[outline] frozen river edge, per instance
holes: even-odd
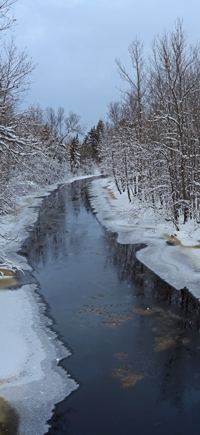
[[[47,421],[51,418],[55,403],[60,402],[74,390],[78,388],[78,384],[61,368],[57,365],[60,360],[71,354],[51,329],[51,321],[45,314],[46,307],[37,293],[37,284],[30,284],[15,290],[1,290],[0,295],[1,325],[0,340],[1,350],[0,373],[0,396],[9,402],[19,415],[19,435],[31,434],[43,435],[48,429]],[[91,202],[101,224],[111,231],[118,233],[118,242],[124,244],[146,243],[147,247],[137,253],[138,259],[176,289],[187,287],[195,297],[200,298],[200,250],[193,245],[199,244],[200,234],[199,228],[191,225],[182,229],[177,236],[172,224],[160,221],[149,211],[140,215],[137,214],[134,204],[129,204],[126,195],[119,195],[113,183],[108,178],[93,180],[90,188]],[[0,249],[14,265],[24,270],[31,270],[25,257],[17,254],[23,242],[29,234],[27,228],[31,228],[38,216],[37,208],[41,205],[43,198],[57,188],[57,184],[33,191],[32,193],[19,199],[20,206],[18,211],[5,216],[1,222],[1,234],[9,236],[7,240],[0,238]],[[166,236],[176,235],[180,241],[179,246],[169,246],[166,242]],[[66,181],[66,183],[72,182],[76,178]],[[89,178],[84,176],[76,179]]]
[[[168,283],[178,290],[186,288],[198,299],[200,299],[200,225],[193,221],[180,225],[180,231],[176,231],[175,227],[171,222],[167,222],[154,211],[145,204],[138,203],[137,198],[134,202],[129,203],[126,191],[120,195],[113,181],[108,178],[103,178],[92,181],[90,191],[91,201],[94,211],[97,215],[98,221],[109,230],[118,234],[118,243],[125,244],[139,244],[143,243],[148,246],[137,252],[137,257],[142,263]],[[175,242],[174,247],[172,242]]]
[[[43,435],[48,429],[47,421],[51,418],[55,403],[61,401],[79,386],[62,367],[57,365],[60,360],[70,355],[70,351],[66,348],[50,327],[53,321],[45,315],[46,306],[36,292],[37,284],[30,284],[14,290],[4,289],[0,291],[0,315],[1,319],[0,338],[1,353],[0,368],[0,397],[8,401],[10,406],[17,412],[19,419],[19,426],[18,431],[19,435]],[[41,205],[43,198],[57,188],[58,183],[32,192],[28,195],[18,198],[19,207],[17,211],[9,214],[1,219],[1,234],[8,238],[0,238],[0,251],[17,267],[25,271],[31,269],[27,262],[26,258],[17,253],[23,242],[29,235],[28,231],[37,219],[38,214],[37,209]],[[67,184],[76,179],[66,180]],[[77,178],[87,178],[83,176]]]

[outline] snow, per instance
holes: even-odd
[[[167,222],[151,207],[147,204],[143,204],[136,198],[134,202],[129,203],[126,191],[121,196],[116,188],[115,184],[108,178],[93,180],[90,190],[92,204],[98,219],[107,229],[118,233],[118,242],[122,244],[131,244],[144,243],[148,246],[137,252],[137,256],[140,261],[171,285],[178,290],[187,287],[196,298],[200,299],[200,226],[193,221],[180,225],[180,231],[176,231],[175,227],[171,222]]]
[[[51,417],[55,402],[59,402],[79,386],[57,363],[61,358],[68,357],[70,353],[50,328],[51,320],[44,315],[45,307],[39,296],[35,291],[38,287],[34,284],[26,285],[16,290],[8,290],[5,283],[5,289],[0,290],[0,347],[1,351],[0,368],[0,396],[9,402],[16,410],[20,417],[19,435],[43,435],[48,429],[47,421]],[[200,226],[192,221],[180,227],[180,231],[176,231],[173,224],[162,219],[153,209],[146,204],[142,204],[136,199],[134,203],[129,203],[126,192],[120,195],[115,186],[108,178],[100,178],[92,181],[90,191],[92,204],[98,219],[107,229],[118,233],[118,242],[123,244],[130,243],[145,243],[146,247],[137,252],[138,259],[163,279],[179,290],[186,286],[197,298],[200,298]],[[28,236],[27,227],[31,227],[37,219],[37,206],[41,205],[42,199],[59,185],[56,184],[33,191],[28,195],[17,198],[18,210],[1,218],[0,233],[6,235],[6,239],[0,237],[0,250],[12,264],[23,270],[30,270],[26,258],[21,256],[17,253],[21,246],[22,241]],[[93,176],[83,176],[67,178],[64,183]],[[175,245],[166,244],[167,241]]]
[[[51,419],[54,404],[61,401],[74,390],[78,388],[78,385],[63,368],[57,365],[60,360],[71,354],[50,328],[52,321],[43,314],[46,308],[39,295],[35,291],[38,287],[34,284],[26,285],[16,290],[5,289],[8,279],[1,278],[1,283],[5,281],[5,287],[0,292],[0,347],[1,351],[0,368],[0,397],[4,398],[19,414],[20,420],[19,435],[43,435],[48,429],[47,420]],[[37,208],[41,203],[43,198],[57,188],[58,184],[34,190],[28,195],[17,198],[18,210],[1,218],[0,233],[6,238],[0,238],[0,250],[11,264],[23,270],[31,270],[25,258],[17,253],[21,246],[22,241],[28,236],[27,227],[31,227],[37,219]],[[77,179],[87,178],[87,175],[65,179],[64,182],[71,182]]]

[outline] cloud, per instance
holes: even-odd
[[[18,43],[20,50],[26,46],[34,61],[39,64],[34,76],[35,83],[29,96],[30,101],[37,100],[45,105],[51,105],[55,108],[63,104],[67,110],[75,110],[88,125],[98,122],[98,117],[107,112],[107,102],[119,99],[120,95],[116,88],[120,86],[120,80],[117,74],[114,59],[119,56],[130,69],[131,65],[127,48],[134,36],[138,35],[149,48],[155,34],[163,32],[164,28],[171,29],[178,16],[183,17],[185,26],[193,43],[199,36],[199,21],[200,3],[196,0],[187,1],[183,0],[100,0],[96,2],[92,0],[45,0],[18,0],[15,7],[15,13],[18,23],[16,30]]]

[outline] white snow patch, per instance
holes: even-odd
[[[51,320],[44,315],[45,306],[35,291],[37,285],[26,285],[17,290],[0,290],[0,347],[1,351],[0,366],[0,396],[9,402],[18,412],[20,419],[19,435],[43,435],[48,429],[47,420],[51,419],[54,404],[61,401],[74,390],[78,388],[78,384],[62,368],[57,366],[58,362],[71,354],[50,329]],[[0,249],[12,264],[23,270],[29,270],[30,268],[25,257],[20,256],[17,252],[20,248],[23,241],[28,235],[27,226],[31,227],[37,219],[38,212],[34,207],[40,205],[43,198],[49,194],[61,183],[34,190],[30,194],[16,199],[19,206],[18,210],[1,218],[0,225],[0,233],[8,238],[0,238]],[[68,183],[80,179],[92,177],[93,176],[83,176],[68,178],[62,182]]]
[[[121,196],[116,188],[115,183],[106,178],[93,181],[90,190],[92,204],[98,219],[107,229],[118,233],[118,242],[122,244],[129,244],[146,243],[147,247],[137,252],[137,256],[139,260],[163,279],[174,287],[179,290],[186,287],[192,292],[195,297],[200,298],[200,226],[193,221],[181,226],[180,231],[177,232],[171,222],[167,222],[158,215],[155,210],[141,203],[136,199],[134,203],[129,203],[126,191]],[[169,246],[166,242],[176,242],[176,246]]]
[[[77,384],[67,374],[62,368],[57,366],[57,361],[71,354],[59,341],[56,334],[46,327],[52,323],[43,315],[44,307],[36,293],[34,293],[36,285],[27,285],[16,291],[7,290],[0,293],[1,328],[0,337],[1,354],[0,367],[0,396],[7,400],[17,411],[20,417],[20,421],[19,434],[43,435],[48,429],[46,422],[51,416],[54,404],[62,400],[72,391],[77,388]]]

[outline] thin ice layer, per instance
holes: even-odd
[[[51,418],[55,403],[62,401],[69,394],[78,387],[77,383],[67,374],[65,370],[58,366],[58,362],[70,354],[64,345],[59,341],[57,335],[50,330],[51,320],[44,315],[45,306],[35,291],[37,285],[27,285],[17,290],[0,290],[0,317],[1,321],[0,336],[1,355],[0,364],[0,396],[7,400],[18,413],[20,422],[19,429],[19,435],[41,435],[47,432],[48,427],[46,422]],[[16,253],[20,248],[23,241],[28,235],[26,227],[31,226],[37,219],[37,210],[36,206],[40,206],[43,197],[49,193],[44,190],[19,199],[20,207],[17,212],[7,215],[1,222],[1,234],[6,235],[7,239],[0,238],[0,249],[14,265],[26,270],[31,269],[25,258]],[[50,186],[49,191],[53,189],[57,186]]]
[[[0,344],[1,348],[0,371],[1,375],[0,388],[0,396],[7,400],[10,404],[18,413],[20,417],[20,434],[38,435],[46,433],[47,427],[46,421],[51,417],[54,404],[62,400],[72,391],[77,388],[77,385],[62,368],[57,366],[59,360],[70,355],[70,352],[64,347],[50,328],[50,320],[43,315],[44,306],[39,297],[34,291],[37,287],[34,285],[27,285],[16,291],[4,291],[0,293],[1,307],[1,321]]]
[[[94,210],[97,214],[97,218],[107,229],[118,233],[118,242],[122,244],[127,244],[146,243],[147,247],[137,252],[137,256],[140,261],[175,288],[179,290],[186,287],[198,298],[200,298],[200,231],[199,226],[192,222],[182,226],[180,231],[176,232],[172,223],[161,220],[159,216],[148,206],[141,208],[136,199],[134,203],[128,203],[127,193],[120,195],[114,184],[108,179],[99,179],[93,181],[90,188],[91,200]],[[173,243],[167,244],[171,235],[177,243],[173,247]]]

